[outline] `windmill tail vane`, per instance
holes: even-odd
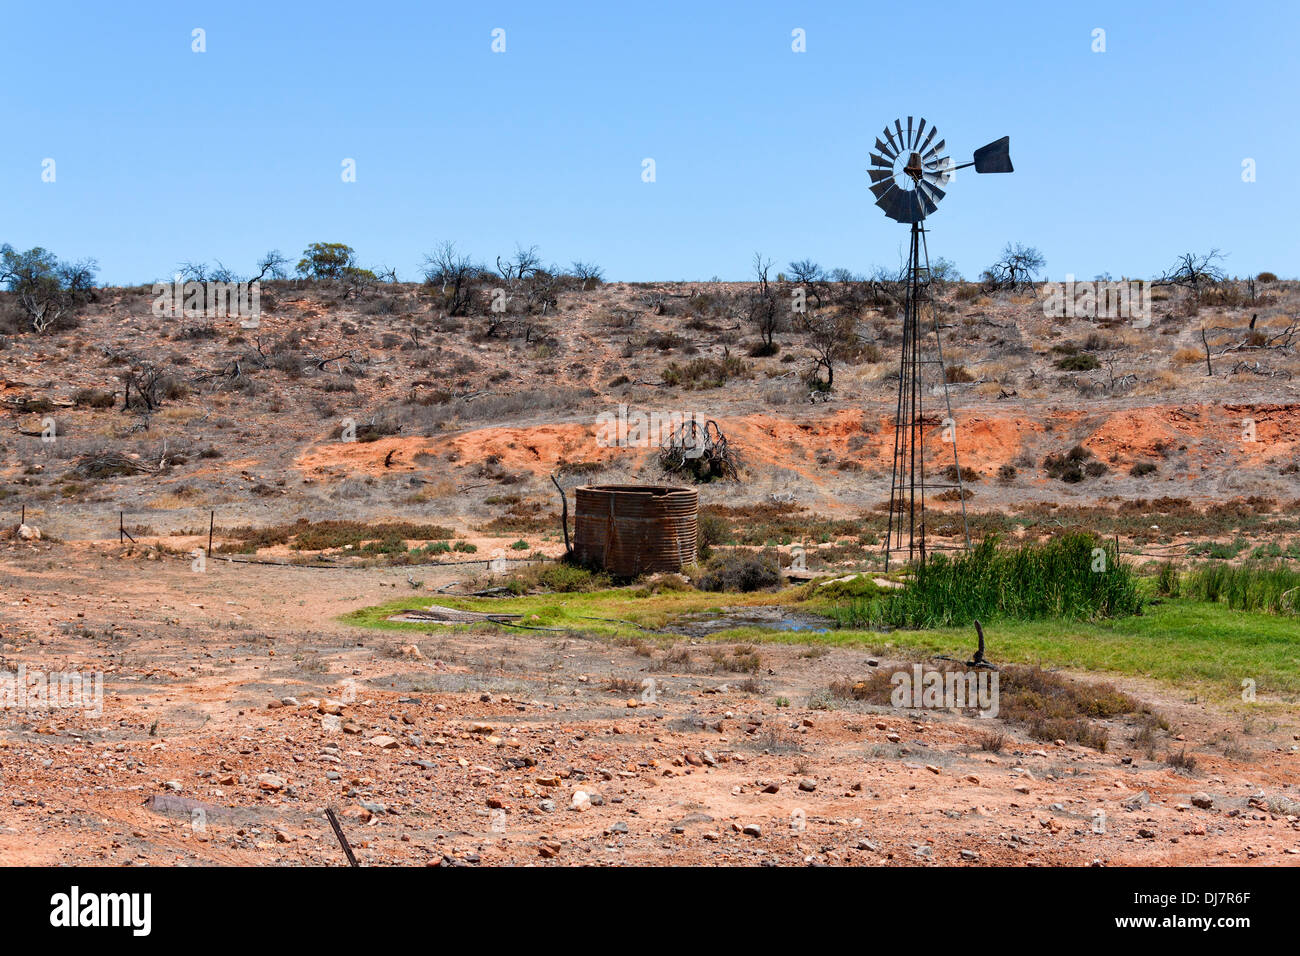
[[[969,551],[970,540],[961,467],[939,329],[933,304],[925,221],[937,209],[956,170],[973,166],[977,173],[1012,173],[1008,136],[976,149],[971,161],[956,166],[945,152],[946,141],[938,135],[937,127],[909,116],[905,124],[897,118],[876,139],[870,157],[869,188],[886,217],[911,226],[903,323],[888,529],[884,553],[886,570],[892,557],[906,552],[908,560],[925,564],[927,551],[948,547]],[[960,545],[928,545],[925,501],[926,491],[939,491],[939,498],[959,501],[961,514]],[[952,460],[939,472],[940,481],[926,475],[926,431],[938,429],[943,450],[936,458]],[[926,410],[926,392],[942,396],[942,406]],[[944,537],[957,537],[954,529],[945,528]]]

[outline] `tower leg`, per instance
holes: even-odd
[[[924,226],[913,222],[910,239],[895,424],[895,435],[884,567],[889,570],[893,554],[907,549],[908,561],[917,561],[924,567],[928,554],[925,497],[927,486],[955,488],[961,509],[963,542],[968,551],[970,543],[962,479],[937,316],[930,295],[930,276]],[[927,482],[925,471],[925,427],[938,423],[942,441],[952,447],[952,483]],[[942,389],[947,417],[940,421],[927,421],[924,406],[927,367],[937,370],[936,392]],[[931,315],[931,330],[934,336],[933,358],[925,357],[930,350],[921,346],[926,331],[920,315],[928,303]]]

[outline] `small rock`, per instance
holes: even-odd
[[[1122,805],[1125,809],[1132,810],[1137,810],[1146,807],[1150,802],[1150,797],[1148,792],[1144,790],[1135,795],[1124,800]]]

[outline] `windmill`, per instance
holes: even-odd
[[[924,566],[927,551],[925,508],[926,490],[953,490],[961,504],[963,550],[971,548],[965,500],[939,329],[930,292],[931,278],[924,222],[945,195],[944,188],[957,169],[974,166],[977,173],[1012,173],[1007,136],[976,150],[972,161],[956,166],[944,152],[945,142],[923,117],[916,126],[909,115],[905,128],[898,118],[875,141],[875,152],[871,152],[870,187],[878,205],[889,218],[911,226],[889,511],[889,525],[884,551],[886,571],[892,555],[906,551],[908,561],[916,559]],[[925,477],[925,429],[939,426],[941,442],[952,447],[952,463],[941,476],[952,480],[935,482]],[[933,388],[942,389],[944,418],[925,410],[926,369],[932,369]],[[933,333],[933,348],[923,347],[921,339]],[[920,319],[927,307],[931,316],[927,327]]]

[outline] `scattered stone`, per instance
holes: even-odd
[[[1214,799],[1208,794],[1202,791],[1195,794],[1191,797],[1191,802],[1194,807],[1205,809],[1211,809],[1214,805]]]
[[[1122,806],[1128,810],[1138,810],[1144,808],[1150,804],[1150,796],[1148,792],[1144,790],[1135,795],[1124,800]]]

